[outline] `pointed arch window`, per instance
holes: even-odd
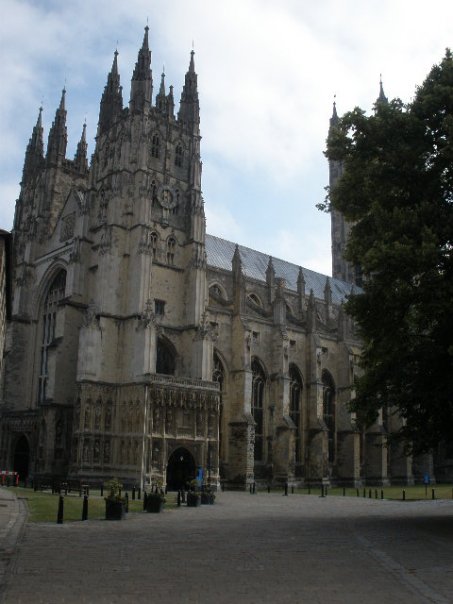
[[[255,461],[262,461],[264,454],[264,402],[265,382],[266,380],[264,371],[259,361],[254,359],[251,366],[252,372],[252,394],[251,409],[255,424],[255,432],[254,457]]]
[[[219,420],[219,449],[220,459],[223,455],[223,448],[222,429],[224,417],[223,412],[223,399],[222,395],[224,390],[225,373],[223,365],[217,353],[214,352],[214,366],[212,380],[213,381],[219,384],[220,392]]]
[[[330,463],[333,463],[335,459],[335,385],[332,377],[328,371],[324,370],[322,374],[323,392],[323,419],[328,431],[328,459]]]
[[[49,349],[55,337],[55,332],[58,306],[65,296],[66,280],[66,270],[60,270],[52,282],[48,291],[44,304],[41,323],[42,327],[41,350],[38,383],[38,402],[43,404],[47,399],[47,391],[49,376],[49,369],[48,365],[49,357]]]
[[[150,237],[150,244],[153,261],[157,259],[158,241],[158,236],[156,232],[151,232]]]
[[[183,149],[181,144],[176,145],[174,162],[176,167],[182,167],[183,165]]]
[[[302,390],[303,388],[301,375],[298,369],[295,365],[291,364],[289,369],[290,385],[290,416],[296,427],[295,436],[295,463],[302,463],[301,431],[301,404]]]
[[[171,375],[175,375],[175,351],[168,341],[162,338],[158,338],[157,344],[156,365],[156,373],[160,374]]]
[[[151,156],[155,158],[159,158],[160,156],[160,138],[158,134],[153,134],[152,138],[151,149]]]
[[[174,265],[175,253],[176,245],[176,241],[174,237],[169,237],[167,241],[167,264],[170,265]]]

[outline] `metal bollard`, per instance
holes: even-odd
[[[103,483],[101,483],[100,490],[100,496],[103,497],[103,491],[104,487]]]
[[[181,505],[181,492],[182,491],[178,490],[177,495],[177,506],[180,507]]]
[[[138,487],[138,497],[137,497],[139,501],[141,498],[141,489],[142,488]]]
[[[308,488],[308,495],[312,494],[311,493],[311,485],[309,485]]]
[[[382,488],[381,490],[381,500],[385,499],[384,498],[384,492]]]
[[[402,491],[402,500],[405,501],[406,499],[406,493],[404,488]]]
[[[254,480],[253,485],[253,494],[256,494],[256,483]]]
[[[377,500],[378,496],[378,491],[379,490],[375,489],[375,497]]]
[[[249,486],[249,493],[252,494],[252,483],[250,483]]]
[[[146,510],[147,500],[147,495],[146,491],[144,491],[143,496],[143,510]]]
[[[372,498],[372,491],[373,490],[369,489],[369,498]]]
[[[270,484],[268,484],[267,491],[269,494],[271,492],[271,488]]]
[[[57,523],[59,524],[63,524],[64,508],[64,498],[60,494],[59,499],[57,517]]]
[[[294,485],[292,485],[291,488],[291,494],[294,494]]]
[[[356,488],[356,494],[358,498],[360,495],[359,488]]]
[[[84,495],[82,509],[82,521],[84,521],[88,519],[88,496],[86,495]]]
[[[288,496],[288,484],[289,483],[285,482],[284,487],[284,496]]]
[[[432,492],[432,500],[435,500],[436,499],[435,494],[435,490],[433,487]]]
[[[364,487],[363,492],[363,497],[366,497],[366,490]]]
[[[132,500],[135,500],[135,486],[132,486],[132,490],[131,492],[132,496]]]
[[[125,498],[125,510],[127,514],[129,510],[129,496],[127,492],[126,491]]]

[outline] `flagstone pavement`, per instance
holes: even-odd
[[[6,490],[0,488],[0,602],[7,604],[137,603],[152,602],[173,604],[310,603],[413,604],[428,602],[440,604],[453,602],[453,501],[392,502],[362,498],[258,493],[254,495],[230,492],[218,493],[215,505],[167,510],[160,514],[132,513],[122,522],[92,521],[57,524],[27,524],[25,506]]]

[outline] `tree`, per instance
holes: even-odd
[[[390,102],[378,101],[369,117],[359,107],[345,114],[329,132],[326,154],[329,160],[342,162],[343,172],[337,184],[328,192],[325,207],[338,209],[352,225],[346,253],[348,261],[360,265],[364,279],[363,290],[351,296],[346,305],[347,310],[357,322],[364,344],[362,360],[363,374],[356,382],[357,395],[351,406],[360,421],[368,425],[376,420],[380,409],[384,406],[402,416],[403,426],[397,435],[416,453],[434,448],[442,440],[453,440],[453,79],[453,57],[448,49],[440,64],[434,66],[423,84],[417,88],[414,100],[406,105],[397,99]]]

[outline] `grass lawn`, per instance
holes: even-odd
[[[384,499],[403,500],[403,487],[406,501],[426,499],[431,500],[433,488],[435,499],[453,499],[453,484],[438,484],[426,488],[422,485],[402,487],[398,486],[385,487],[345,488],[329,488],[326,496],[370,497],[380,499],[382,490]],[[35,491],[29,488],[15,487],[6,487],[18,497],[26,501],[29,512],[29,522],[56,522],[58,508],[59,496],[48,491]],[[81,521],[83,498],[79,496],[77,491],[64,497],[64,522]],[[98,490],[90,490],[88,513],[88,520],[105,519],[105,503]],[[294,489],[294,495],[307,495],[320,496],[322,490],[318,487]],[[129,513],[143,513],[143,500],[133,500],[129,498]],[[177,508],[176,493],[169,493],[166,497],[165,510]],[[283,489],[272,488],[272,493],[282,493]],[[268,490],[259,489],[258,493],[264,496]],[[293,495],[289,488],[289,496]]]
[[[340,487],[327,488],[327,496],[345,496],[364,497],[369,498],[371,492],[371,498],[381,498],[381,491],[382,489],[384,499],[397,500],[403,500],[403,488],[405,492],[405,501],[413,500],[432,499],[432,492],[434,488],[434,499],[453,499],[453,484],[438,484],[436,485],[428,485],[425,489],[424,485],[407,486],[371,487],[370,486],[357,488],[347,487],[344,489]],[[319,496],[322,492],[320,487],[295,489],[294,494],[311,495]],[[283,489],[272,489],[272,492],[283,492]],[[288,495],[292,494],[290,487]]]
[[[56,522],[58,509],[59,498],[59,494],[53,494],[47,491],[35,491],[29,488],[15,487],[7,487],[11,492],[15,493],[17,497],[26,501],[29,513],[28,520],[32,522]],[[77,521],[81,521],[82,513],[83,497],[79,497],[78,493],[74,492],[64,497],[64,522]],[[88,520],[105,519],[105,505],[104,498],[100,496],[100,491],[90,491],[88,506]],[[132,501],[129,493],[129,513],[143,513],[143,499]],[[171,509],[176,507],[176,493],[169,493],[166,497],[165,509]]]

